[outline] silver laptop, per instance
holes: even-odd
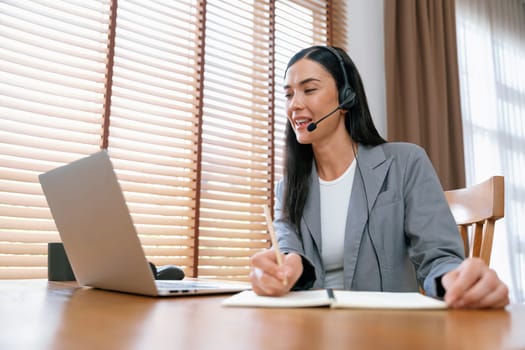
[[[100,151],[92,155],[57,168],[40,175],[39,179],[78,284],[107,290],[153,296],[178,296],[200,294],[234,293],[251,288],[249,283],[195,279],[174,281],[161,281],[155,280],[139,239],[107,151]]]

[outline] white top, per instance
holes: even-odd
[[[322,242],[322,260],[326,274],[324,284],[325,288],[343,289],[343,260],[345,232],[347,213],[351,195],[351,191],[355,173],[355,162],[354,160],[344,173],[338,178],[332,181],[325,181],[319,178],[320,186],[321,226]]]

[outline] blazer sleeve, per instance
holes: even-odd
[[[308,289],[312,287],[316,278],[315,269],[313,263],[306,257],[298,229],[283,217],[283,201],[284,184],[282,180],[277,183],[275,192],[274,223],[274,227],[280,250],[285,254],[292,253],[296,253],[302,257],[303,273],[292,289],[295,290]]]
[[[458,266],[464,258],[463,243],[457,229],[456,224],[444,195],[444,192],[430,160],[423,149],[416,146],[407,158],[404,185],[405,209],[405,234],[407,238],[409,257],[416,268],[418,281],[428,295],[433,296],[439,296],[436,283],[442,275]]]

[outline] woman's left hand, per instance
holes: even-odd
[[[478,258],[468,258],[461,263],[459,267],[454,270],[450,271],[443,276],[441,282],[446,292],[444,299],[447,304],[453,308],[479,309],[482,308],[502,308],[509,304],[509,293],[508,288],[498,277],[495,271],[488,266],[484,261]]]

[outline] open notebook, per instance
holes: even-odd
[[[251,288],[248,283],[224,281],[204,280],[156,281],[147,261],[107,151],[101,151],[92,155],[57,168],[40,175],[39,179],[77,281],[80,285],[115,291],[155,296],[179,296],[197,294],[233,293]]]
[[[407,292],[398,293],[390,292],[372,292],[320,289],[319,290],[297,291],[293,291],[281,297],[274,297],[258,296],[252,291],[244,291],[234,295],[224,300],[222,305],[226,306],[243,307],[286,308],[313,307],[350,308],[398,309],[446,309],[446,303],[442,301],[415,292],[411,293]]]

